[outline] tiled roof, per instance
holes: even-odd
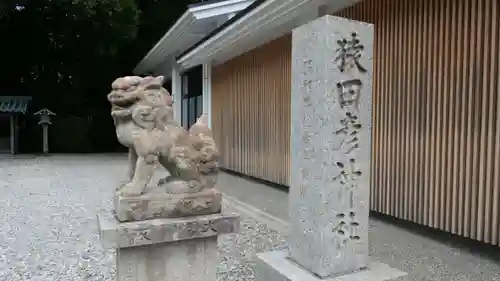
[[[15,113],[21,113],[25,114],[26,113],[28,104],[31,99],[31,97],[27,96],[0,96],[0,112]]]

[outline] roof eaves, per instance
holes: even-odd
[[[154,54],[160,49],[160,51],[164,49],[166,44],[173,41],[171,39],[166,42],[169,37],[177,34],[173,40],[175,42],[177,38],[183,35],[187,27],[194,23],[197,19],[196,15],[203,12],[203,10],[217,8],[212,6],[219,6],[215,4],[221,4],[225,2],[237,2],[235,3],[231,3],[232,5],[237,4],[242,4],[238,2],[245,2],[245,0],[236,1],[226,0],[212,0],[189,5],[187,10],[184,13],[169,29],[164,35],[146,55],[137,65],[134,69],[133,72],[137,74],[142,73],[147,71],[145,66]],[[156,64],[147,68],[155,68],[160,62],[159,60]],[[206,36],[205,36],[200,40],[205,40]],[[174,51],[173,53],[168,55],[176,55]],[[256,0],[254,3],[260,0]],[[184,52],[182,50],[182,55]]]
[[[221,2],[224,2],[228,0],[208,0],[210,1],[206,1],[190,4],[188,5],[188,9],[195,8],[202,6],[213,4]]]
[[[28,96],[0,96],[0,112],[13,113],[21,113],[25,114],[27,110],[28,104],[32,97]]]
[[[133,71],[134,73],[143,72],[145,71],[144,66],[152,55],[160,48],[160,46],[164,44],[168,37],[172,35],[172,34],[180,29],[190,25],[195,19],[190,9],[187,9],[181,16],[167,31],[157,43],[153,47],[146,55],[137,65]]]
[[[235,22],[266,1],[267,0],[256,0],[246,8],[237,13],[237,14],[221,25],[215,29],[195,44],[193,45],[185,51],[176,57],[177,60],[190,52],[202,44],[206,41],[231,25]]]

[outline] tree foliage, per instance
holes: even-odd
[[[57,121],[53,124],[60,124],[61,129],[55,137],[63,139],[81,134],[77,139],[88,138],[88,144],[83,144],[81,140],[73,142],[75,147],[60,150],[64,151],[92,151],[96,145],[105,150],[116,144],[106,97],[111,81],[119,76],[130,75],[133,68],[184,11],[187,5],[199,1],[193,0],[179,0],[175,1],[157,0],[4,0],[0,6],[0,52],[3,66],[0,70],[2,88],[0,95],[29,95],[34,98],[30,106],[33,110],[46,106],[57,113]],[[107,145],[102,144],[104,139],[108,141]],[[55,141],[62,145],[67,142]],[[87,145],[86,149],[79,148]]]
[[[134,0],[38,0],[31,1],[20,8],[12,10],[1,19],[1,38],[9,38],[1,45],[3,60],[10,67],[2,69],[1,78],[10,81],[11,90],[20,93],[31,93],[41,106],[48,106],[60,111],[83,105],[92,99],[92,88],[108,79],[117,70],[113,68],[117,58],[117,50],[133,41],[136,37],[139,20],[139,12]]]

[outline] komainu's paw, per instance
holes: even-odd
[[[118,192],[119,194],[120,195],[125,197],[140,196],[142,193],[142,188],[138,188],[133,185],[131,184],[133,183],[127,183],[123,185],[122,185]]]
[[[162,178],[158,181],[157,186],[161,186],[166,184],[174,180],[175,180],[175,178],[169,175],[170,176],[168,176],[164,178]]]
[[[130,180],[123,180],[123,182],[122,180],[118,186],[117,186],[115,190],[118,191],[120,191],[122,187],[123,187],[132,181]]]

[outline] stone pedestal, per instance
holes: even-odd
[[[370,263],[368,255],[368,230],[371,154],[371,116],[373,25],[330,16],[325,16],[293,30],[292,49],[291,136],[291,174],[289,200],[290,226],[288,256],[281,253],[260,255],[258,263],[259,281],[292,280],[349,280],[333,278],[368,270],[374,265]],[[350,280],[387,280],[374,278]],[[275,272],[271,277],[262,272]]]
[[[172,195],[159,192],[149,192],[137,197],[130,197],[116,196],[115,203],[116,216],[120,222],[136,221],[159,218],[169,218],[215,214],[221,212],[221,193],[215,189],[211,188],[196,193]]]
[[[239,228],[239,215],[218,214],[180,218],[165,219],[165,218],[121,223],[111,213],[99,213],[98,218],[101,241],[104,247],[117,249],[117,281],[124,281],[215,281],[218,263],[217,250],[217,239],[219,235],[237,232]]]

